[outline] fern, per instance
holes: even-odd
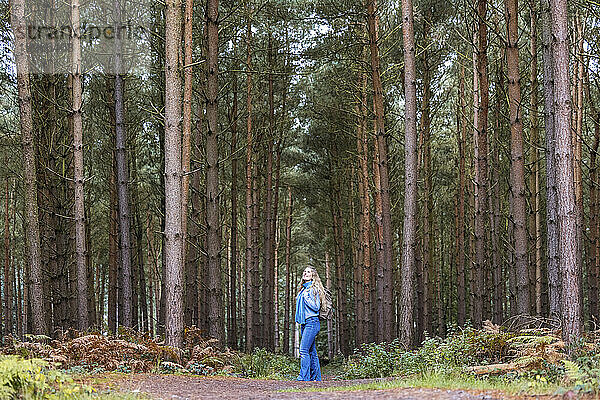
[[[585,374],[581,370],[578,364],[572,361],[568,360],[562,360],[563,364],[565,368],[565,376],[570,382],[574,382],[576,384],[581,384],[585,378]]]

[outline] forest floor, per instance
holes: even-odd
[[[111,380],[110,386],[121,391],[138,393],[147,395],[152,399],[174,400],[211,399],[300,399],[304,400],[327,399],[391,399],[414,400],[494,400],[499,399],[522,400],[542,400],[572,398],[569,394],[562,396],[507,395],[497,391],[476,391],[416,388],[402,388],[371,390],[332,390],[332,388],[357,385],[377,381],[373,379],[347,380],[327,380],[320,382],[303,382],[276,380],[249,379],[230,377],[208,377],[177,375],[137,374],[122,375],[122,379]]]

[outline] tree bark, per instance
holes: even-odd
[[[266,185],[265,190],[266,194],[264,210],[265,217],[263,244],[263,278],[264,284],[262,294],[262,306],[264,311],[265,317],[263,321],[263,332],[264,344],[266,348],[272,351],[274,350],[273,341],[274,334],[273,307],[274,279],[273,260],[272,256],[273,250],[273,201],[273,151],[274,129],[274,102],[272,52],[272,38],[269,32],[267,56],[269,72],[268,77],[268,105],[269,109],[268,116],[269,125],[268,126],[266,162]]]
[[[218,339],[220,344],[225,344],[222,296],[222,279],[220,267],[221,230],[219,204],[220,200],[219,189],[218,162],[219,158],[218,149],[218,137],[219,133],[218,120],[218,39],[219,5],[218,0],[209,0],[206,7],[207,41],[207,106],[206,110],[207,120],[206,155],[206,205],[207,245],[208,262],[207,266],[208,304],[208,332],[211,337]]]
[[[552,47],[552,33],[550,5],[549,0],[542,0],[542,16],[543,56],[544,96],[544,112],[546,145],[546,214],[547,236],[547,260],[549,303],[549,317],[558,320],[561,314],[561,279],[558,260],[559,256],[558,218],[557,214],[558,198],[556,176],[557,172],[556,161],[554,150],[556,146],[556,115],[554,105],[554,57]]]
[[[165,49],[165,171],[165,200],[165,249],[165,306],[166,344],[175,347],[181,347],[183,339],[183,269],[181,263],[182,250],[181,191],[182,187],[181,154],[181,99],[182,91],[180,78],[181,70],[179,51],[181,40],[181,0],[168,0],[166,4],[165,17],[166,15],[165,30],[166,34]]]
[[[532,231],[534,236],[535,246],[535,310],[537,315],[542,315],[542,258],[541,254],[542,248],[541,223],[540,202],[540,191],[539,182],[540,178],[539,155],[539,131],[538,108],[538,96],[537,29],[537,22],[538,14],[535,1],[532,1],[530,15],[530,33],[531,37],[530,42],[531,54],[530,77],[531,85],[530,108],[531,134],[533,178],[532,188],[533,192],[532,198],[533,218],[534,226]]]
[[[337,334],[340,339],[342,354],[348,354],[349,351],[348,346],[349,340],[347,318],[347,304],[346,281],[345,277],[346,273],[346,256],[344,240],[343,219],[341,209],[341,199],[340,188],[341,184],[337,178],[332,178],[335,182],[332,182],[332,200],[333,232],[335,249],[336,265],[337,299],[339,330]]]
[[[518,46],[518,9],[517,0],[506,0],[505,5],[507,24],[507,50],[508,91],[510,114],[511,146],[511,170],[510,177],[513,196],[513,210],[515,265],[517,277],[517,312],[521,315],[529,315],[531,311],[529,273],[527,250],[527,222],[525,190],[523,144],[523,131],[521,101]]]
[[[279,308],[280,303],[279,302],[279,265],[278,252],[280,241],[280,231],[277,224],[274,227],[274,252],[273,256],[274,264],[274,301],[273,311],[274,319],[274,352],[280,352],[280,339]]]
[[[457,130],[457,134],[459,154],[459,184],[458,207],[458,216],[457,227],[458,231],[457,240],[457,252],[458,256],[457,267],[457,322],[459,326],[464,326],[466,319],[466,300],[465,275],[466,271],[465,258],[465,202],[466,182],[465,151],[467,127],[467,112],[465,100],[465,87],[464,67],[461,67],[460,76],[459,93],[460,107],[458,111],[460,116],[460,124]]]
[[[114,90],[115,110],[116,154],[116,160],[118,207],[118,218],[119,224],[121,273],[122,273],[123,309],[118,311],[123,313],[123,326],[132,327],[134,323],[133,317],[132,288],[132,269],[131,254],[129,188],[128,189],[129,173],[126,145],[127,141],[125,126],[124,107],[124,79],[121,73],[120,44],[119,35],[116,35],[115,70]],[[121,21],[120,0],[115,0],[116,22],[120,27]]]
[[[110,333],[117,334],[117,282],[118,260],[118,239],[117,195],[115,177],[116,175],[114,157],[113,159],[109,184],[110,197],[109,216],[109,255],[108,278],[109,283],[108,296],[108,328]]]
[[[81,61],[80,25],[79,0],[71,0],[71,23],[74,31],[72,41],[72,92],[73,150],[74,159],[73,163],[74,173],[74,205],[76,268],[77,274],[77,308],[78,330],[85,331],[89,328],[88,314],[87,273],[86,258],[87,246],[86,248],[84,193],[84,171],[83,148],[82,102]]]
[[[367,337],[367,342],[378,341],[383,341],[379,336],[379,317],[380,311],[383,306],[383,293],[376,289],[381,288],[381,284],[377,285],[383,278],[382,271],[382,267],[385,263],[383,223],[383,210],[380,168],[380,155],[377,143],[375,143],[372,163],[373,179],[374,227],[374,238],[375,260],[370,262],[371,269],[370,273],[375,283],[371,285],[370,302],[366,305],[370,308],[365,309],[365,319],[369,327]],[[377,134],[377,121],[374,119],[373,124],[375,139]]]
[[[260,185],[260,180],[261,176],[258,172],[260,163],[256,161],[253,165],[252,196],[252,247],[251,251],[252,255],[253,274],[252,279],[252,290],[255,294],[253,299],[254,303],[252,308],[253,310],[253,330],[255,334],[255,343],[264,348],[264,337],[261,325],[265,310],[260,310],[260,296],[261,288],[260,265],[260,248],[259,243],[260,219],[260,207],[259,202],[261,190]],[[256,144],[263,142],[260,133],[256,139]]]
[[[11,308],[12,298],[11,270],[10,240],[9,221],[9,204],[10,200],[9,187],[9,179],[7,176],[6,181],[5,204],[5,225],[4,236],[5,252],[4,275],[4,302],[2,307],[4,316],[6,317],[4,327],[4,329],[0,329],[2,336],[12,333],[12,312]]]
[[[585,250],[583,236],[583,230],[585,226],[585,221],[583,195],[582,170],[583,112],[583,96],[584,90],[583,86],[584,64],[581,58],[584,51],[584,42],[583,33],[585,20],[581,20],[580,12],[578,9],[574,16],[575,30],[575,66],[574,70],[575,76],[574,94],[573,99],[574,103],[573,112],[574,116],[572,122],[573,127],[572,132],[573,159],[575,196],[576,209],[577,213],[577,244],[578,248],[577,255],[577,263],[582,269],[583,261],[583,254]],[[581,291],[580,298],[583,299],[583,291]]]
[[[481,326],[483,317],[484,279],[487,264],[486,227],[488,208],[487,194],[488,186],[487,178],[488,174],[487,143],[488,97],[489,99],[488,84],[487,57],[487,27],[486,23],[487,5],[487,0],[477,0],[477,27],[474,37],[476,44],[475,52],[474,91],[474,146],[475,168],[474,196],[475,202],[475,233],[475,263],[473,267],[473,291],[472,319],[475,327]]]
[[[291,269],[291,238],[292,216],[292,194],[291,187],[288,186],[287,216],[286,225],[286,236],[285,259],[286,268],[285,306],[284,324],[283,347],[283,354],[289,354],[290,330],[291,299],[291,283],[290,279]]]
[[[577,212],[575,200],[573,153],[571,141],[571,103],[569,87],[569,53],[567,0],[551,0],[551,8],[553,43],[554,103],[556,117],[556,145],[555,149],[557,192],[558,201],[557,214],[558,218],[559,268],[562,273],[562,302],[563,338],[568,345],[582,336],[581,316],[580,279],[580,269],[577,252],[581,250],[577,245]]]
[[[182,228],[182,264],[184,268],[185,293],[184,298],[184,320],[187,327],[197,323],[197,317],[195,313],[196,305],[196,261],[190,261],[187,255],[188,251],[188,216],[190,169],[192,123],[193,63],[192,65],[193,39],[192,31],[193,21],[193,0],[186,0],[184,11],[183,38],[184,42],[183,51],[183,78],[184,82],[183,91],[182,149],[182,183],[181,208],[182,214],[181,218]],[[190,242],[190,246],[195,245]]]
[[[589,66],[585,71],[585,80],[586,95],[592,115],[594,126],[594,142],[590,152],[590,248],[590,255],[588,258],[588,281],[589,279],[588,291],[590,318],[600,318],[598,300],[598,285],[600,276],[600,223],[598,219],[599,199],[598,193],[599,177],[597,162],[598,154],[598,150],[600,143],[600,113],[593,100],[590,95]]]
[[[473,307],[473,323],[475,327],[481,326],[483,316],[484,276],[486,269],[486,225],[488,209],[487,191],[488,187],[488,163],[487,156],[488,146],[487,142],[489,89],[487,63],[487,25],[486,21],[487,7],[487,0],[477,0],[478,11],[476,61],[477,69],[476,73],[478,86],[475,92],[475,106],[477,110],[477,116],[475,134],[475,157],[476,161],[475,174],[475,243],[476,249],[474,270],[475,286],[473,290],[475,297]]]
[[[498,63],[496,69],[496,84],[497,90],[495,104],[495,132],[490,146],[491,168],[491,183],[493,190],[489,199],[491,235],[491,266],[493,277],[493,297],[494,301],[493,322],[496,324],[501,324],[504,318],[505,280],[502,275],[502,263],[498,260],[501,258],[500,233],[499,227],[501,218],[500,207],[500,181],[499,177],[500,163],[499,158],[502,129],[501,113],[503,86],[503,71],[502,64]]]
[[[333,323],[332,318],[327,318],[327,338],[328,356],[329,360],[332,360],[334,355],[334,348],[333,327]],[[331,289],[331,278],[329,256],[329,252],[325,252],[326,276],[326,288],[329,292]],[[343,309],[340,313],[344,313]]]
[[[246,2],[247,22],[246,42],[247,50],[246,59],[247,81],[246,113],[247,111],[246,126],[247,139],[246,148],[246,196],[245,200],[246,212],[246,242],[245,257],[246,279],[246,352],[252,351],[255,345],[254,330],[253,323],[255,313],[259,311],[254,309],[254,298],[259,295],[253,291],[254,283],[254,269],[252,252],[253,240],[253,232],[252,228],[253,218],[252,195],[253,179],[253,156],[252,111],[251,41],[252,39],[251,16],[252,11]]]
[[[35,139],[33,129],[31,95],[28,58],[27,60],[27,42],[25,20],[25,0],[15,0],[10,3],[10,13],[12,29],[15,35],[14,53],[16,67],[22,144],[23,148],[23,167],[25,187],[25,211],[24,222],[27,235],[26,249],[28,262],[30,270],[30,297],[33,321],[33,334],[45,334],[47,330],[44,318],[43,308],[42,273],[39,218],[38,213]],[[12,296],[6,296],[7,292],[5,290],[5,301],[8,305],[12,300]],[[6,318],[10,315],[5,313]],[[6,311],[12,312],[10,308]]]
[[[413,334],[412,323],[413,319],[414,293],[413,279],[415,267],[416,214],[417,210],[416,198],[417,188],[417,140],[416,117],[416,78],[414,21],[412,0],[402,0],[403,32],[403,41],[405,68],[405,176],[405,188],[403,238],[401,298],[399,321],[400,329],[400,341],[407,348],[413,346]]]
[[[189,218],[191,223],[188,229],[188,238],[189,236],[188,248],[186,252],[186,263],[185,267],[186,283],[185,293],[186,303],[186,316],[192,325],[196,325],[201,329],[205,329],[204,321],[206,316],[205,309],[203,277],[202,271],[204,264],[204,258],[201,249],[204,248],[203,235],[199,227],[204,224],[203,209],[203,205],[204,195],[201,188],[201,179],[203,164],[201,160],[202,156],[204,124],[204,101],[198,101],[198,105],[196,127],[196,131],[193,148],[194,172],[191,178],[191,210]],[[203,73],[199,75],[202,80],[207,75]],[[201,46],[202,50],[202,54],[205,54],[205,46]]]
[[[380,68],[378,37],[378,20],[376,0],[367,0],[367,17],[371,57],[371,65],[374,95],[374,103],[377,131],[376,136],[377,146],[379,153],[380,190],[382,206],[382,218],[383,234],[381,240],[384,264],[378,266],[376,285],[377,289],[377,297],[381,299],[381,303],[378,307],[377,318],[377,338],[381,341],[392,342],[395,330],[395,322],[393,310],[393,292],[394,288],[393,275],[393,259],[391,215],[391,207],[386,133],[384,122],[384,102]]]
[[[237,235],[238,201],[237,180],[238,160],[236,155],[237,149],[237,130],[238,108],[238,90],[237,73],[233,72],[233,102],[230,120],[231,126],[231,155],[232,159],[231,172],[231,231],[230,251],[231,255],[230,266],[231,275],[230,286],[230,318],[228,326],[228,339],[229,347],[233,348],[237,348],[237,277],[237,260],[238,246]]]
[[[371,300],[371,287],[372,283],[371,268],[371,229],[370,206],[369,174],[368,169],[368,153],[369,143],[366,129],[367,97],[366,87],[367,83],[367,77],[365,71],[360,71],[358,86],[360,93],[357,109],[358,118],[357,129],[357,151],[360,169],[358,183],[358,188],[361,207],[360,220],[360,230],[359,273],[356,280],[356,344],[365,343],[370,336],[369,323],[366,316],[370,314]]]
[[[139,324],[137,329],[144,332],[150,331],[149,323],[151,312],[149,312],[148,301],[149,294],[147,284],[148,280],[147,266],[151,265],[147,262],[144,252],[143,242],[144,232],[143,220],[140,212],[141,206],[139,199],[139,182],[138,177],[137,146],[137,139],[133,136],[130,143],[131,165],[131,181],[134,183],[131,187],[131,196],[132,208],[131,212],[134,226],[133,230],[135,237],[135,254],[136,254],[134,287],[135,289],[132,294],[132,301],[134,305],[139,304],[139,319],[135,318],[134,321],[138,320]],[[134,312],[134,317],[138,314]]]
[[[427,42],[429,39],[429,27],[431,23],[431,7],[427,7],[423,21],[423,34],[425,48],[422,53],[423,83],[423,96],[421,114],[420,129],[422,156],[419,165],[422,169],[422,179],[424,183],[424,188],[422,210],[423,215],[422,220],[422,255],[423,253],[421,268],[423,272],[422,277],[422,286],[423,295],[422,299],[423,315],[423,329],[429,333],[433,332],[432,322],[433,318],[433,290],[434,286],[433,255],[430,244],[434,242],[433,235],[433,202],[431,169],[430,165],[431,153],[430,139],[431,127],[430,109],[431,89],[431,70],[429,64],[429,55]]]

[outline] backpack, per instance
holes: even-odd
[[[327,289],[325,289],[325,298],[321,300],[321,306],[319,312],[319,319],[322,320],[327,320],[331,318],[333,314],[332,300],[332,296],[330,291]]]

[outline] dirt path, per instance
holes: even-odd
[[[542,397],[530,396],[506,396],[501,393],[488,392],[484,393],[478,393],[459,390],[429,389],[397,389],[349,391],[305,392],[278,392],[282,390],[295,388],[345,386],[371,382],[375,380],[330,381],[318,382],[305,382],[262,380],[227,377],[198,377],[167,375],[134,375],[118,385],[124,390],[138,391],[149,395],[157,400],[230,399],[300,399],[304,400],[327,399],[374,399],[431,400],[459,400],[542,399]],[[544,396],[544,400],[552,398]]]

